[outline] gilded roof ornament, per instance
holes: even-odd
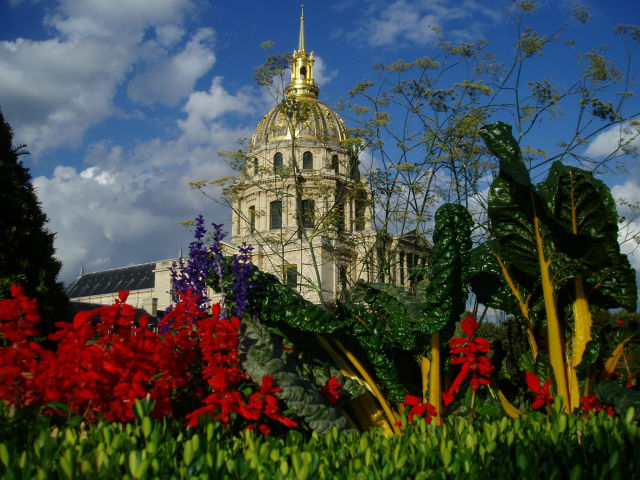
[[[300,20],[300,29],[298,50],[294,50],[291,66],[291,81],[285,91],[287,97],[305,97],[318,98],[319,92],[319,88],[314,79],[313,73],[314,57],[313,52],[307,55],[304,28],[304,6],[302,6],[302,12]]]

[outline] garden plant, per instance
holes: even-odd
[[[173,269],[176,303],[152,332],[145,316],[126,303],[128,292],[121,292],[112,305],[78,313],[72,322],[58,322],[45,348],[40,342],[38,303],[18,285],[11,286],[10,297],[0,301],[0,470],[5,478],[149,477],[316,478],[470,476],[481,478],[582,478],[613,478],[633,475],[634,451],[639,439],[640,395],[638,389],[637,322],[599,324],[595,313],[615,308],[636,309],[635,275],[618,246],[616,207],[606,186],[585,171],[555,162],[544,182],[533,185],[508,126],[498,122],[482,130],[488,149],[500,159],[500,171],[489,191],[490,240],[472,249],[472,216],[459,204],[443,204],[435,214],[432,260],[428,268],[416,269],[411,292],[389,284],[360,282],[330,310],[306,301],[300,294],[249,264],[251,247],[244,244],[232,258],[221,256],[222,225],[214,225],[209,247],[203,217],[197,217],[189,258]],[[514,359],[504,341],[482,336],[482,324],[466,310],[470,291],[482,305],[507,312],[526,335],[529,348]],[[223,294],[221,302],[209,305],[207,285]]]

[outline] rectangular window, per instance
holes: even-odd
[[[256,213],[255,206],[250,206],[249,209],[249,219],[250,233],[254,233],[255,232],[256,222]]]
[[[331,167],[334,171],[336,175],[337,174],[339,173],[339,159],[338,155],[333,155],[331,159]]]
[[[355,203],[355,231],[363,231],[365,226],[364,209],[364,205],[362,201],[356,200]]]
[[[282,201],[279,200],[271,202],[270,207],[270,229],[275,230],[273,229],[278,229],[282,228]]]
[[[315,204],[314,200],[307,200],[301,200],[302,218],[302,224],[303,228],[314,228],[315,219],[314,214],[315,208]]]
[[[346,292],[347,288],[347,271],[346,266],[342,265],[339,268],[339,280],[341,288],[343,292]]]
[[[289,288],[296,289],[298,285],[298,273],[296,265],[287,265],[285,274],[286,278],[286,284]]]

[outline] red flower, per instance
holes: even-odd
[[[339,383],[337,377],[331,377],[326,385],[322,387],[320,392],[322,396],[328,400],[332,405],[336,405],[341,393],[342,384]]]
[[[551,383],[551,379],[547,380],[542,387],[540,381],[537,376],[530,372],[526,371],[526,381],[529,388],[536,394],[535,399],[532,405],[532,409],[536,409],[542,406],[553,405],[553,399],[549,391]]]
[[[478,389],[481,385],[486,385],[490,384],[488,378],[491,372],[494,368],[486,354],[491,352],[491,344],[484,338],[474,336],[478,326],[477,321],[469,315],[461,323],[461,328],[468,338],[460,337],[450,339],[449,346],[451,355],[458,355],[452,356],[450,364],[454,365],[461,364],[461,369],[448,391],[443,393],[443,400],[446,406],[454,400],[454,394],[458,392],[463,382],[471,375],[469,386],[474,390]]]
[[[587,396],[583,396],[580,400],[581,410],[586,411],[591,411],[597,413],[604,409],[609,416],[615,416],[615,410],[611,406],[600,403],[594,394]]]
[[[409,411],[408,416],[409,423],[413,423],[414,419],[414,416],[423,417],[427,424],[430,423],[433,417],[437,416],[437,412],[434,406],[429,403],[422,403],[421,399],[415,396],[407,394],[405,397],[404,404],[411,407]],[[399,421],[396,425],[402,425]]]

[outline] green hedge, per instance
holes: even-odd
[[[49,424],[49,417],[26,418],[27,412],[10,415],[5,408],[0,414],[0,476],[5,479],[20,478],[203,478],[270,478],[320,479],[439,478],[522,479],[637,478],[638,468],[636,458],[640,441],[640,431],[631,408],[625,417],[609,417],[602,413],[582,418],[555,413],[552,420],[541,414],[531,414],[512,420],[505,417],[499,420],[453,417],[442,427],[427,425],[422,421],[408,427],[404,435],[385,438],[378,430],[363,434],[341,433],[335,427],[326,434],[291,432],[284,438],[264,436],[248,431],[233,437],[218,424],[207,422],[195,429],[186,428],[174,421],[156,421],[146,415],[147,405],[138,402],[137,423],[124,425],[102,422],[90,427],[82,425],[56,427]]]

